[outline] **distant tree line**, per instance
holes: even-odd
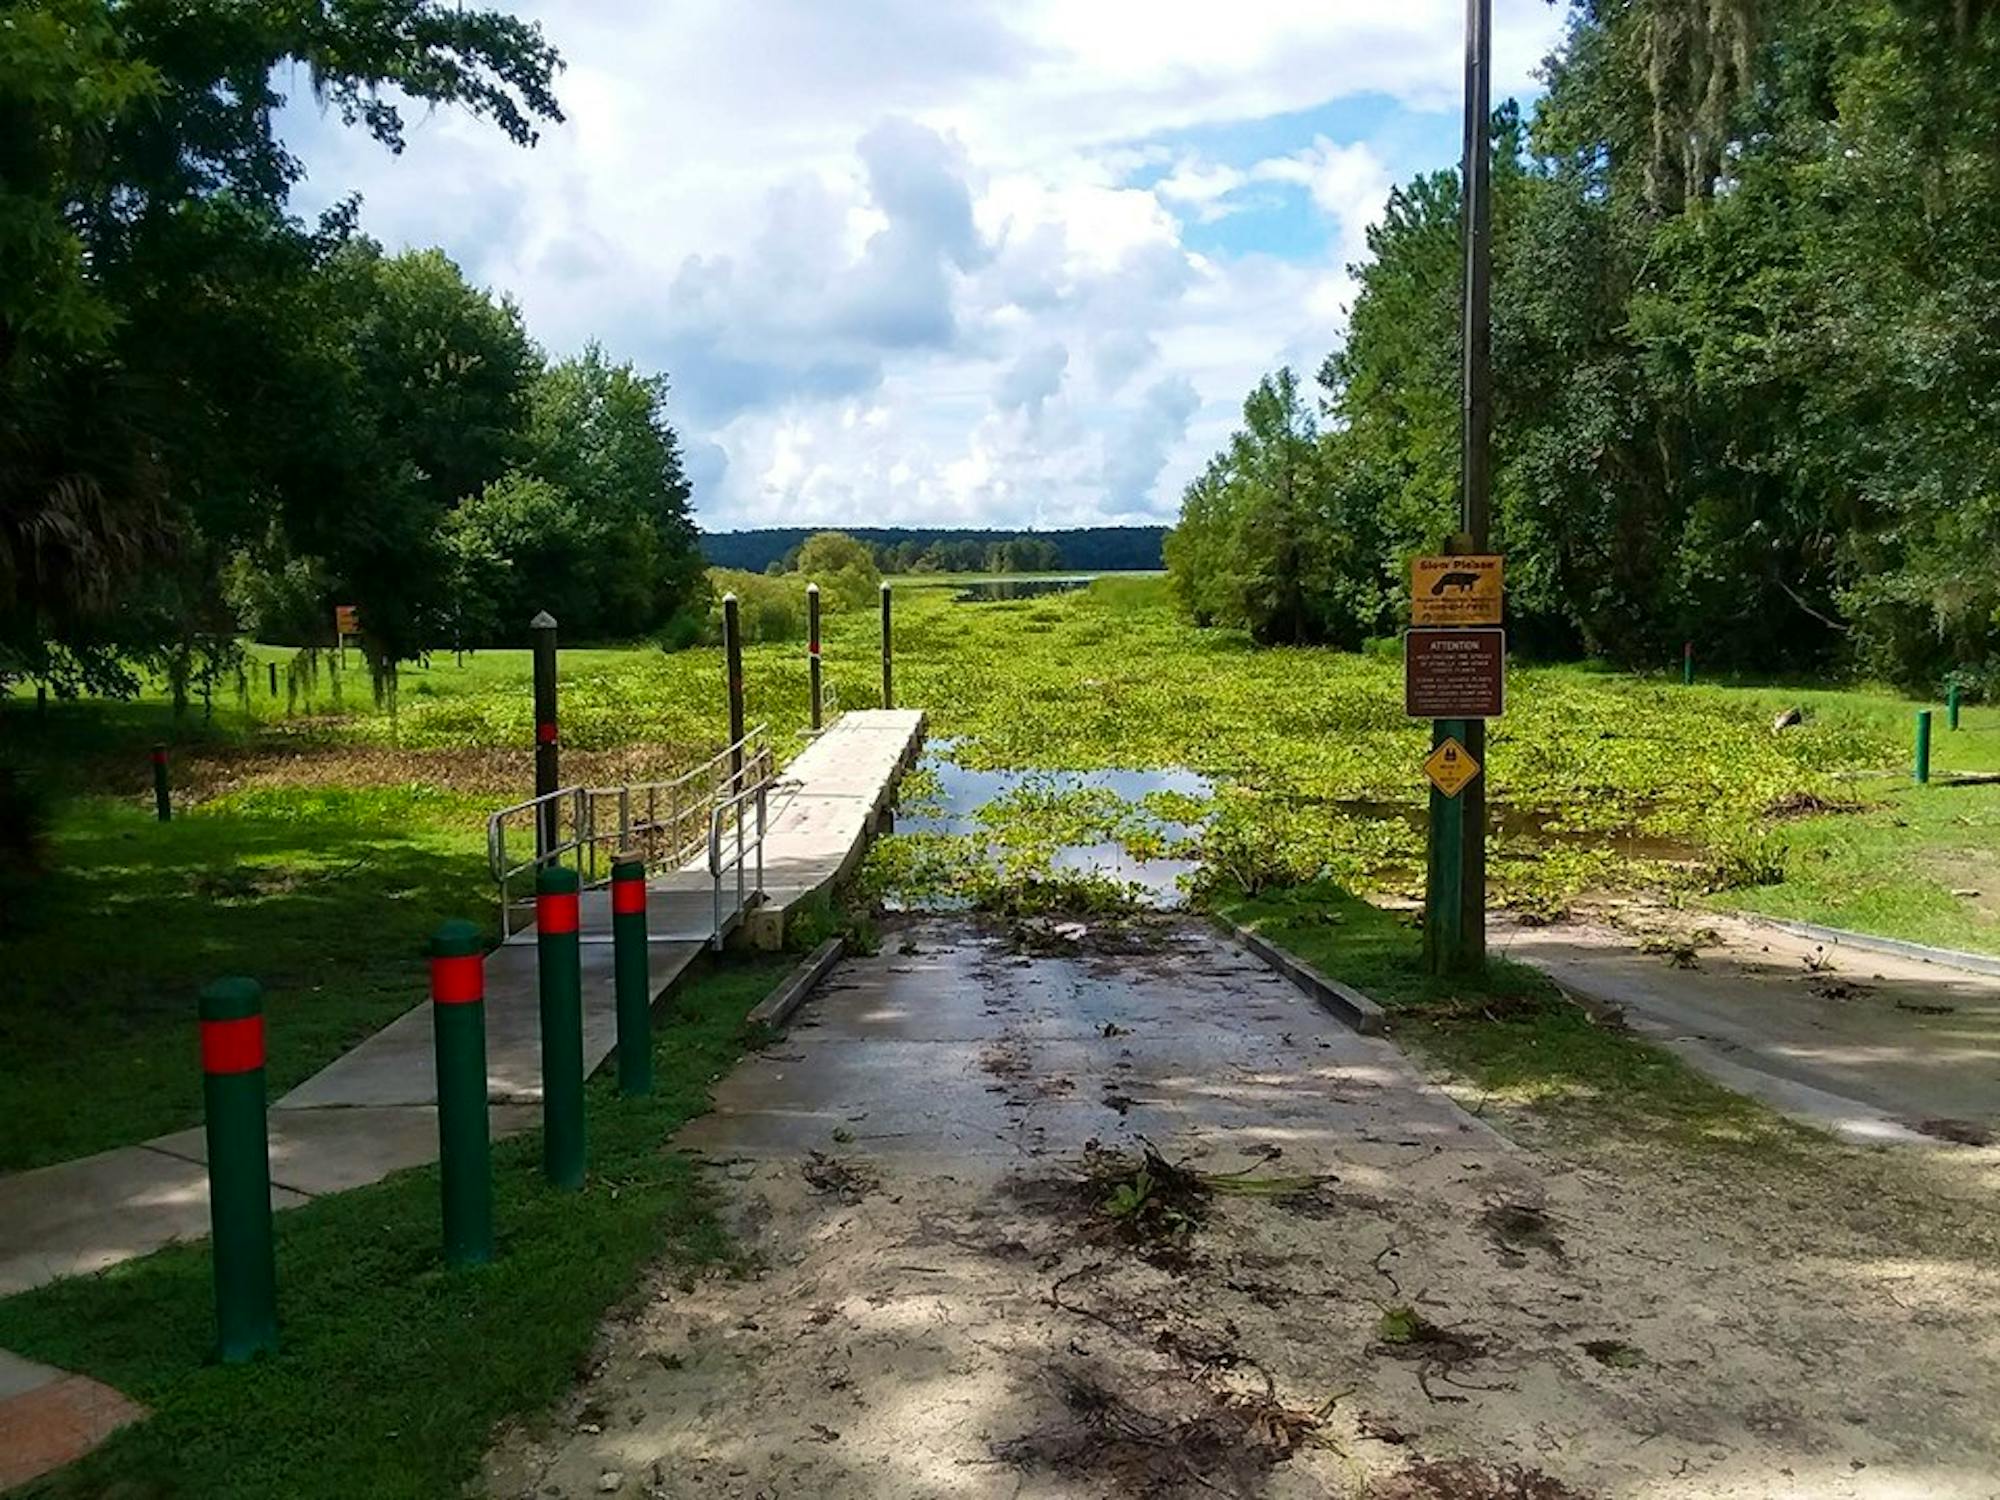
[[[1163,527],[1098,527],[1018,533],[1001,530],[931,530],[900,528],[849,528],[843,533],[869,546],[881,572],[1075,571],[1088,572],[1156,570],[1162,566]],[[715,566],[758,572],[788,569],[799,548],[814,534],[810,528],[772,528],[703,534],[699,542],[704,556]]]
[[[1063,553],[1055,542],[1043,537],[1021,536],[989,543],[966,539],[907,540],[896,544],[876,543],[869,549],[879,572],[895,573],[1048,572],[1064,567]],[[799,567],[795,550],[766,571],[794,571]]]
[[[1887,0],[1578,0],[1531,122],[1509,104],[1495,113],[1495,546],[1507,554],[1508,614],[1517,640],[1539,652],[1660,665],[1692,639],[1705,662],[1747,669],[1861,671],[1930,690],[1951,676],[2000,686],[2000,119],[2000,7]],[[1262,640],[1360,643],[1406,618],[1406,558],[1441,546],[1457,526],[1459,178],[1439,171],[1397,187],[1374,230],[1344,345],[1320,365],[1316,400],[1286,370],[1261,381],[1244,406],[1244,426],[1188,490],[1166,553],[1177,594],[1195,619],[1247,628]]]
[[[553,609],[572,637],[646,632],[699,601],[703,582],[677,444],[663,414],[665,380],[595,350],[551,363],[531,340],[515,305],[476,288],[437,250],[390,256],[359,232],[352,199],[307,225],[286,210],[302,168],[271,132],[279,80],[309,77],[316,96],[393,152],[403,144],[397,97],[470,111],[525,146],[560,113],[550,87],[560,61],[531,22],[426,0],[245,7],[230,0],[14,0],[0,35],[0,637],[0,683],[34,677],[58,691],[131,691],[141,671],[161,670],[181,694],[231,668],[239,630],[306,646],[330,641],[335,603],[356,605],[376,681],[393,683],[396,664],[433,646],[518,638],[534,609]]]

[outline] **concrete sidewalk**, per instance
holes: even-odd
[[[1779,1111],[1859,1143],[1937,1144],[1979,1135],[2000,1123],[2000,980],[1878,952],[1829,945],[1725,915],[1651,912],[1632,918],[1637,931],[1578,919],[1532,928],[1501,920],[1492,928],[1492,951],[1533,965],[1586,1000],[1618,1009],[1628,1023],[1726,1086],[1758,1098]],[[1697,936],[1703,940],[1679,953],[1642,949],[1649,935],[1661,951]]]

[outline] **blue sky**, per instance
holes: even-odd
[[[408,151],[393,158],[300,95],[279,126],[308,167],[302,212],[358,190],[366,229],[391,247],[442,245],[474,280],[516,297],[535,336],[556,355],[597,339],[614,355],[667,374],[704,526],[787,524],[1061,525],[1172,519],[1181,489],[1230,431],[1250,383],[1282,362],[1310,371],[1340,337],[1366,232],[1392,183],[1456,160],[1463,7],[1459,0],[1264,0],[1234,7],[1131,0],[842,0],[548,0],[515,8],[537,19],[568,62],[557,89],[568,119],[524,152],[489,128],[445,110],[410,120]],[[1530,96],[1534,67],[1558,40],[1562,13],[1541,0],[1495,0],[1496,96]]]

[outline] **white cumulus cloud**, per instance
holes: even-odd
[[[613,355],[666,371],[704,526],[879,521],[1004,526],[1171,518],[1180,491],[1231,427],[1250,383],[1280,362],[1310,371],[1338,340],[1366,230],[1397,177],[1452,161],[1462,57],[1460,0],[1271,0],[1254,7],[1140,0],[849,0],[537,1],[526,6],[569,62],[557,85],[568,118],[527,152],[453,111],[411,112],[408,151],[394,158],[316,109],[301,76],[280,128],[309,168],[301,210],[361,191],[364,228],[391,246],[442,244],[475,280],[517,296],[539,341],[558,354],[597,338]],[[1496,0],[1496,94],[1522,91],[1562,18],[1542,0]]]

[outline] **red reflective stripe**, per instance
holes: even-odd
[[[168,755],[166,751],[162,749],[157,749],[152,752],[151,757],[154,764],[163,765],[167,763]]]
[[[539,743],[551,744],[556,742],[558,738],[557,724],[551,722],[537,724],[536,737]]]
[[[611,898],[612,910],[615,915],[626,915],[646,912],[646,885],[643,879],[623,880],[613,880],[611,888]]]
[[[483,957],[477,955],[438,956],[431,959],[431,991],[433,1002],[440,1004],[453,1004],[479,1001],[484,999]]]
[[[262,1015],[230,1020],[200,1022],[202,1063],[205,1072],[215,1074],[236,1074],[260,1068],[265,1064],[264,1021]]]
[[[573,891],[539,894],[536,901],[538,927],[542,932],[559,935],[579,931],[579,898]]]
[[[820,643],[816,642],[809,643],[809,654],[815,656],[821,655],[821,650]]]

